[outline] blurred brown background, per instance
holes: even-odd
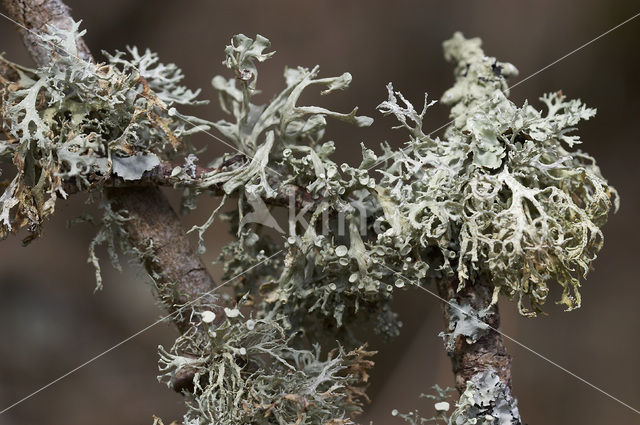
[[[395,123],[376,114],[375,106],[386,97],[385,84],[390,81],[417,105],[426,91],[435,99],[452,83],[452,68],[442,59],[441,43],[457,30],[483,39],[487,54],[515,64],[522,74],[511,83],[527,76],[640,11],[638,1],[546,0],[532,1],[336,1],[161,1],[115,0],[103,2],[69,0],[75,19],[82,19],[92,51],[121,49],[128,44],[155,49],[164,62],[175,62],[183,68],[188,86],[204,88],[202,97],[216,99],[209,83],[213,75],[226,72],[221,63],[223,48],[234,33],[267,35],[278,54],[261,67],[261,87],[266,98],[281,87],[284,65],[320,66],[323,76],[350,71],[355,79],[349,91],[318,100],[324,105],[346,111],[358,103],[361,112],[377,119],[372,129],[355,129],[331,121],[328,136],[337,142],[339,161],[358,162],[360,141],[374,148],[385,139],[398,147],[405,135],[388,130]],[[622,208],[605,227],[606,244],[583,288],[584,307],[568,314],[549,302],[549,316],[529,320],[518,316],[512,303],[502,302],[504,332],[635,407],[640,409],[640,372],[638,330],[640,320],[638,275],[640,151],[638,136],[640,125],[640,17],[512,90],[512,97],[518,105],[528,98],[533,103],[542,92],[560,89],[598,108],[598,117],[580,127],[585,149],[596,156],[605,176],[621,191]],[[93,268],[85,263],[87,247],[94,231],[88,224],[65,228],[66,220],[86,209],[83,196],[74,196],[69,202],[59,202],[57,215],[47,226],[43,237],[24,250],[16,236],[0,243],[0,405],[2,409],[156,320],[164,312],[154,303],[149,284],[135,265],[120,274],[104,263],[105,289],[95,294]],[[0,416],[0,425],[73,424],[150,424],[153,413],[168,421],[180,418],[184,409],[181,397],[156,382],[156,345],[171,345],[176,334],[171,325],[157,326]],[[361,423],[398,424],[389,414],[394,407],[403,412],[418,407],[431,414],[431,405],[417,396],[435,384],[452,385],[450,365],[437,334],[442,328],[439,302],[424,292],[406,292],[396,302],[405,325],[402,336],[393,342],[371,341],[379,353],[370,391],[372,401]],[[529,424],[640,424],[640,416],[509,341],[514,360],[514,386],[524,420]],[[15,62],[31,64],[11,23],[0,18],[1,49]],[[205,221],[216,200],[203,198],[200,212],[184,218],[187,226]],[[220,228],[208,232],[208,259],[212,260],[226,237]],[[440,106],[431,109],[424,127],[436,129],[446,122],[447,109]],[[197,144],[207,145],[211,156],[225,152],[225,145],[203,135]],[[221,116],[216,102],[200,108],[199,115],[213,120]],[[216,277],[220,268],[210,267]]]

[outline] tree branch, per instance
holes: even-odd
[[[501,334],[493,330],[499,328],[500,320],[498,305],[491,307],[491,314],[482,320],[493,329],[489,329],[487,334],[481,337],[474,343],[468,343],[463,336],[458,336],[453,351],[450,355],[454,374],[456,388],[461,395],[466,388],[466,384],[473,376],[490,369],[494,369],[503,383],[511,390],[511,358],[507,351]],[[487,308],[491,303],[493,291],[493,287],[479,280],[471,284],[467,284],[461,291],[457,291],[459,281],[455,278],[445,278],[438,281],[438,290],[441,297],[448,301],[453,301],[459,305],[471,305],[474,311],[481,311]],[[450,310],[447,304],[443,304],[443,311],[446,329],[449,325],[450,321]]]

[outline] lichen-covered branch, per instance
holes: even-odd
[[[596,111],[557,92],[541,97],[547,111],[509,101],[506,77],[518,73],[514,66],[483,54],[479,39],[466,39],[459,33],[445,43],[445,57],[455,63],[455,84],[441,99],[451,106],[451,122],[441,139],[423,132],[423,119],[432,102],[418,110],[389,83],[386,100],[377,107],[383,115],[393,115],[409,136],[403,149],[395,150],[385,143],[379,155],[363,145],[360,165],[337,164],[332,157],[337,145],[325,139],[328,118],[368,127],[372,118],[300,104],[303,90],[320,86],[324,95],[350,86],[351,74],[322,78],[318,68],[285,68],[285,86],[266,103],[256,102],[258,63],[272,57],[266,37],[235,35],[225,50],[224,62],[232,77],[214,76],[212,83],[227,119],[214,122],[180,113],[176,106],[201,104],[197,93],[181,85],[183,76],[177,65],[160,63],[157,54],[132,48],[108,56],[104,64],[89,62],[77,23],[68,20],[66,31],[43,26],[49,9],[59,21],[66,10],[59,2],[37,2],[37,17],[25,22],[29,1],[8,2],[15,19],[43,31],[47,51],[33,50],[39,68],[27,69],[0,58],[4,141],[0,139],[0,158],[12,162],[18,173],[0,196],[0,237],[25,227],[34,239],[53,210],[57,199],[79,191],[98,191],[106,196],[100,229],[89,250],[99,286],[101,282],[96,246],[105,245],[114,265],[118,264],[117,248],[134,253],[143,263],[182,332],[172,348],[160,347],[160,380],[187,395],[186,424],[275,425],[282,423],[348,425],[361,409],[372,353],[364,350],[363,331],[372,328],[390,338],[398,334],[401,323],[391,306],[395,292],[416,285],[434,285],[445,302],[445,348],[452,358],[459,398],[452,413],[444,399],[436,404],[437,417],[425,420],[416,413],[396,415],[414,425],[438,419],[459,425],[520,424],[517,402],[511,394],[511,362],[499,333],[498,296],[516,299],[521,314],[533,317],[541,311],[553,283],[563,290],[559,301],[569,310],[581,306],[579,287],[602,245],[602,228],[617,197],[590,156],[572,147],[581,141],[573,133],[578,122],[591,118]],[[229,221],[233,239],[219,254],[224,279],[237,295],[222,310],[210,293],[213,281],[196,255],[206,250],[204,234],[218,216]],[[159,185],[183,189],[182,208],[194,209],[200,193],[220,195],[222,199],[204,224],[192,228],[200,242],[193,250]],[[188,135],[213,128],[244,154],[225,156],[201,167]],[[269,213],[269,206],[292,206],[286,233]],[[438,389],[438,400],[448,392]],[[30,33],[26,44],[35,46]]]
[[[105,192],[116,209],[127,209],[127,220],[123,224],[129,236],[131,245],[142,253],[142,260],[147,270],[155,280],[158,292],[167,308],[173,312],[178,308],[213,290],[215,284],[202,261],[196,256],[182,227],[179,218],[173,210],[165,196],[155,186],[144,188],[112,188]],[[52,48],[42,37],[50,33],[53,27],[73,32],[75,24],[69,14],[69,9],[61,0],[4,0],[3,4],[9,16],[20,24],[18,28],[30,53],[37,64],[41,66],[46,65],[51,59]],[[76,42],[78,56],[84,60],[91,61],[92,57],[83,40],[79,37]],[[190,308],[175,317],[178,327],[183,331],[189,328]]]
[[[445,57],[455,64],[455,84],[442,95],[442,102],[451,106],[451,121],[442,138],[433,138],[422,131],[422,120],[429,103],[418,113],[407,99],[388,85],[389,98],[378,107],[384,114],[394,115],[411,136],[406,146],[399,154],[390,152],[384,168],[379,199],[383,199],[389,213],[385,214],[392,227],[388,233],[404,244],[419,248],[416,264],[425,263],[429,268],[428,281],[435,282],[445,304],[445,346],[451,357],[460,399],[448,423],[465,424],[490,424],[497,418],[506,418],[503,423],[520,423],[515,400],[511,395],[511,364],[499,331],[498,298],[500,294],[516,299],[522,315],[534,316],[541,311],[549,293],[549,284],[554,281],[563,289],[560,301],[569,310],[580,306],[579,286],[602,244],[601,227],[613,205],[617,207],[617,194],[602,176],[593,159],[584,152],[570,149],[581,140],[572,133],[577,123],[595,116],[595,110],[586,107],[578,100],[567,100],[561,92],[541,96],[547,111],[539,111],[527,103],[519,107],[508,99],[507,77],[518,73],[514,66],[485,55],[479,39],[467,39],[457,32],[444,46]],[[489,397],[475,397],[479,394],[493,394]]]
[[[211,176],[224,171],[224,167],[208,168],[197,166],[187,178],[183,176],[177,177],[174,172],[179,165],[169,162],[163,162],[149,170],[145,171],[137,180],[126,180],[114,173],[106,176],[89,176],[87,186],[79,186],[74,178],[64,182],[63,188],[67,195],[94,188],[120,188],[146,186],[161,186],[181,188],[191,188],[198,189],[215,196],[225,196],[224,186],[225,180],[215,184],[206,184],[206,176]],[[275,177],[270,183],[277,193],[273,198],[265,199],[265,205],[288,207],[292,205],[298,209],[309,208],[309,205],[319,204],[322,199],[311,194],[303,187],[293,184],[281,184]],[[243,154],[236,157],[245,158]]]

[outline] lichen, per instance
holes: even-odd
[[[433,403],[432,407],[435,412],[431,417],[424,417],[418,409],[407,413],[403,413],[395,409],[392,410],[391,415],[399,418],[411,425],[421,425],[433,423],[437,424],[439,423],[448,424],[449,420],[448,417],[451,406],[449,402],[451,398],[451,393],[455,391],[454,389],[448,387],[444,389],[437,385],[432,386],[433,394],[421,394],[420,398],[430,399]]]
[[[456,409],[452,412],[448,422],[449,425],[520,425],[521,421],[517,405],[517,399],[513,398],[509,389],[499,378],[494,370],[487,370],[474,376],[467,382],[467,386],[456,405]]]
[[[331,156],[335,151],[334,142],[323,140],[328,117],[361,126],[371,125],[371,118],[356,116],[357,108],[346,114],[330,111],[323,107],[297,106],[302,91],[317,84],[326,87],[325,94],[346,88],[352,80],[349,74],[328,78],[318,78],[319,68],[308,69],[300,67],[285,70],[286,87],[265,105],[254,105],[251,100],[257,88],[255,62],[267,59],[268,42],[258,35],[255,42],[241,35],[235,37],[227,50],[224,62],[238,78],[227,79],[220,76],[213,78],[213,86],[219,91],[222,109],[234,116],[234,121],[219,121],[213,126],[243,151],[253,157],[248,166],[202,179],[207,184],[224,181],[224,190],[228,195],[242,187],[237,213],[233,215],[234,231],[240,238],[224,249],[220,261],[225,264],[225,277],[229,277],[284,247],[265,238],[264,226],[246,226],[247,203],[257,196],[267,199],[276,195],[269,182],[276,179],[280,185],[292,185],[305,189],[311,199],[299,214],[301,221],[290,221],[285,243],[286,259],[278,262],[278,267],[268,271],[262,269],[233,282],[238,294],[249,292],[260,302],[259,314],[282,314],[291,333],[302,329],[309,339],[326,338],[328,328],[337,330],[328,334],[331,339],[341,335],[355,346],[358,342],[351,329],[374,321],[378,329],[390,335],[397,335],[399,324],[389,307],[391,274],[387,269],[377,273],[370,267],[384,252],[370,255],[361,235],[373,234],[373,222],[367,223],[370,217],[379,214],[380,207],[371,193],[376,184],[365,168],[377,159],[373,152],[363,147],[363,162],[359,168],[333,162]],[[340,256],[335,253],[339,244],[350,248]],[[360,225],[363,221],[367,229],[361,232]],[[342,218],[342,232],[338,227]]]
[[[406,413],[401,413],[394,409],[391,415],[400,418],[410,425],[421,425],[431,423],[440,423],[448,425],[518,425],[522,424],[517,404],[517,400],[511,395],[511,391],[500,379],[495,370],[489,369],[475,374],[466,384],[466,388],[457,401],[453,402],[448,391],[443,390],[436,386],[436,394],[422,397],[427,397],[435,401],[433,407],[436,413],[430,417],[425,417],[417,410]],[[456,404],[454,410],[449,412],[452,403]]]
[[[438,335],[443,338],[448,353],[452,353],[458,337],[463,337],[468,344],[473,344],[480,338],[489,332],[490,327],[483,319],[492,313],[486,310],[477,312],[470,304],[464,304],[460,305],[454,300],[449,300],[446,306],[449,315],[448,332],[442,332]]]

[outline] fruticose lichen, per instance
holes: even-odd
[[[170,352],[160,347],[162,380],[170,383],[175,373],[186,367],[195,370],[194,389],[187,397],[189,410],[185,416],[185,424],[222,423],[231,425],[258,424],[284,424],[295,423],[336,425],[351,423],[349,417],[359,412],[363,401],[368,400],[360,385],[368,380],[367,369],[373,364],[368,358],[372,353],[365,351],[362,347],[349,352],[335,350],[324,357],[318,344],[311,349],[297,349],[290,346],[290,337],[278,321],[267,319],[245,319],[238,309],[227,309],[225,322],[212,325],[211,311],[202,313],[202,329],[181,336]],[[175,353],[199,353],[196,356]]]
[[[244,168],[245,175],[238,174],[238,185],[225,186],[225,192],[231,194],[241,186],[237,212],[229,216],[238,239],[225,248],[220,259],[225,268],[225,278],[229,278],[285,248],[284,260],[262,264],[254,270],[231,283],[239,294],[250,293],[259,304],[259,315],[281,315],[287,328],[292,332],[302,331],[311,341],[327,337],[360,344],[352,333],[354,328],[369,325],[372,321],[377,329],[389,335],[396,335],[399,324],[388,306],[393,286],[380,279],[390,280],[390,272],[376,273],[370,266],[377,256],[386,252],[369,254],[363,240],[373,234],[373,222],[369,219],[381,209],[371,194],[375,187],[375,181],[366,170],[376,159],[371,151],[364,150],[364,160],[360,167],[336,164],[330,157],[336,151],[333,141],[323,141],[328,117],[363,126],[371,125],[371,118],[356,116],[356,108],[346,114],[334,112],[320,107],[298,106],[297,102],[304,89],[316,85],[326,86],[325,94],[347,88],[352,78],[347,74],[332,78],[317,78],[319,67],[285,69],[286,87],[266,105],[256,105],[252,103],[256,81],[254,63],[270,56],[263,52],[269,44],[260,36],[254,41],[244,36],[236,36],[226,51],[227,56],[224,62],[240,78],[227,80],[223,77],[214,77],[213,86],[219,91],[222,108],[234,117],[234,121],[218,121],[213,125],[242,150],[253,156],[249,166]],[[302,206],[302,220],[290,222],[284,246],[269,241],[264,226],[245,226],[248,202],[257,196],[268,200],[277,194],[270,184],[272,180],[304,189],[310,199],[307,205]],[[251,170],[252,164],[260,164],[255,171]],[[229,175],[215,177],[229,179]]]
[[[433,401],[433,407],[435,411],[434,415],[427,418],[422,416],[419,410],[415,410],[411,412],[404,413],[400,412],[396,409],[392,410],[391,415],[399,418],[411,425],[421,425],[433,423],[438,424],[438,423],[447,424],[448,422],[448,412],[451,407],[449,401],[451,397],[450,393],[456,390],[452,388],[447,388],[443,389],[437,385],[433,385],[434,394],[421,394],[420,397],[429,399]]]

